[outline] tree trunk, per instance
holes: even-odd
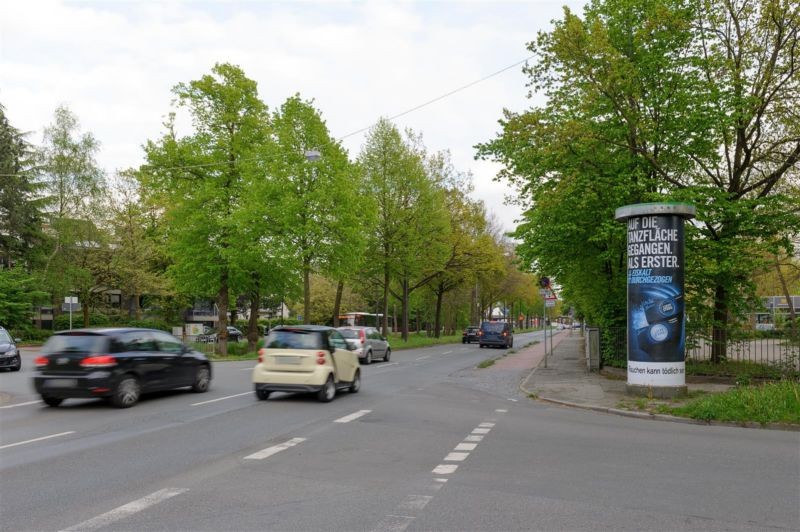
[[[88,300],[88,292],[86,292],[81,299],[82,299],[83,327],[89,327],[90,323],[89,309]]]
[[[339,318],[341,302],[343,293],[344,281],[340,280],[338,283],[337,288],[334,305],[333,314],[333,327],[339,327]]]
[[[251,292],[250,301],[250,313],[248,325],[247,340],[248,338],[248,352],[252,352],[256,351],[258,339],[259,337],[258,324],[260,301],[260,294],[257,282],[255,289]]]
[[[303,264],[303,272],[304,294],[304,308],[303,323],[307,324],[311,322],[309,321],[311,303],[310,298],[310,259],[304,257]]]
[[[221,284],[217,295],[218,317],[218,327],[217,334],[219,355],[227,356],[228,352],[227,345],[228,331],[227,333],[229,297],[228,282],[228,273],[225,269],[221,275]]]
[[[441,316],[443,295],[445,293],[440,289],[435,292],[436,294],[435,320],[435,337],[438,338],[440,337]]]
[[[389,291],[390,273],[388,263],[384,267],[384,279],[382,309],[383,316],[382,317],[382,333],[384,337],[388,337],[388,313]]]
[[[721,363],[727,359],[727,336],[728,332],[727,327],[728,323],[727,292],[725,287],[718,285],[715,290],[715,294],[712,335],[712,343],[711,362],[715,364]]]
[[[140,299],[141,295],[139,290],[136,290],[133,297],[134,298],[133,303],[134,313],[136,321],[141,319],[141,314]]]
[[[403,323],[402,334],[403,340],[407,342],[409,335],[409,282],[407,278],[404,278],[402,284],[402,303],[401,310]]]

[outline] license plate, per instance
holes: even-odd
[[[276,364],[299,365],[300,363],[300,357],[294,356],[276,356],[275,359]]]
[[[48,379],[45,386],[53,388],[69,388],[77,386],[77,379]]]

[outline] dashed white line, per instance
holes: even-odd
[[[175,488],[165,488],[132,502],[100,515],[84,522],[65,529],[61,532],[90,531],[105,527],[113,523],[156,504],[187,491],[187,489]]]
[[[403,532],[415,518],[411,516],[387,515],[381,521],[374,530],[376,532]]]
[[[443,459],[446,461],[464,461],[468,457],[470,453],[466,452],[451,452]]]
[[[41,403],[43,401],[39,400],[34,400],[36,401],[32,401],[15,404],[0,407],[0,409],[6,409],[35,404]]]
[[[482,441],[483,437],[482,435],[470,435],[466,436],[464,441],[473,442],[478,442]]]
[[[470,451],[474,450],[477,446],[477,443],[461,443],[456,446],[454,450],[457,451]]]
[[[288,449],[306,440],[305,438],[294,438],[286,442],[267,448],[247,456],[243,459],[249,459],[260,460],[266,458],[284,450]]]
[[[441,464],[432,470],[432,473],[437,474],[450,474],[454,473],[457,469],[459,465],[453,464]]]
[[[491,428],[495,426],[495,423],[487,422],[483,422],[485,423],[480,423],[479,426],[481,428]]]
[[[420,495],[408,495],[403,502],[400,503],[397,508],[401,510],[422,510],[434,496]]]
[[[28,440],[0,446],[0,449],[4,449],[35,442],[41,441],[67,435],[72,434],[76,431],[69,431],[41,437]]]
[[[223,397],[205,401],[191,404],[191,406],[196,406],[203,405],[220,401],[228,399],[252,394],[252,392],[246,392],[238,394]]]
[[[452,351],[446,351],[441,354],[444,355],[450,354],[454,351],[450,350]]]
[[[419,357],[414,360],[421,360],[425,359],[430,358],[431,355],[426,355]]]
[[[491,429],[489,428],[475,428],[474,430],[473,428],[472,434],[485,434],[489,433]]]
[[[434,481],[438,483],[445,483],[449,480],[445,478],[435,478]]]
[[[335,420],[334,423],[347,423],[359,418],[371,412],[371,410],[361,410],[354,413]]]
[[[506,409],[496,409],[495,411],[499,413],[506,413],[509,411]]]

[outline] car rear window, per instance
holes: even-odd
[[[99,353],[107,350],[108,341],[108,337],[103,335],[79,333],[68,333],[66,334],[59,334],[51,336],[42,347],[42,353],[47,354],[69,352]]]
[[[321,335],[316,331],[311,331],[295,329],[282,329],[280,330],[274,330],[270,332],[265,342],[265,348],[274,349],[323,349]]]
[[[483,330],[494,333],[498,332],[502,332],[506,324],[498,322],[497,323],[487,322],[482,325]]]
[[[353,329],[339,329],[339,331],[344,338],[356,339],[360,337],[359,333],[357,330]]]

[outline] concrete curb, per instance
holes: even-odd
[[[661,414],[655,414],[647,412],[632,411],[621,409],[590,404],[578,403],[540,396],[537,392],[531,391],[524,387],[524,383],[535,373],[539,366],[537,365],[524,377],[520,381],[518,389],[527,396],[531,396],[538,401],[565,407],[573,408],[639,419],[697,425],[743,428],[787,431],[794,432],[800,432],[800,425],[776,423],[761,424],[754,422],[733,423],[710,420],[701,420]]]

